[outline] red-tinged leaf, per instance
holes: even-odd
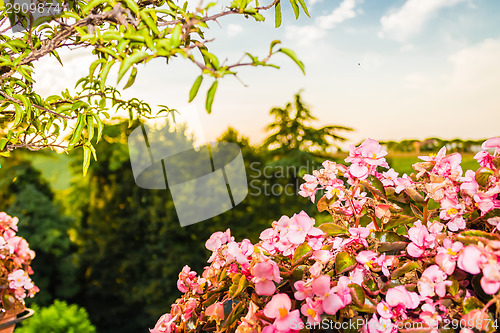
[[[390,276],[391,279],[396,279],[401,276],[402,276],[407,273],[414,270],[421,270],[422,267],[420,262],[416,261],[412,261],[406,263],[392,272]]]
[[[303,243],[297,247],[292,258],[292,266],[295,266],[301,263],[312,255],[313,251],[311,247],[306,243]]]
[[[402,225],[408,225],[416,221],[418,219],[415,217],[413,217],[405,215],[395,215],[391,216],[388,222],[383,225],[383,230],[385,230],[389,231]]]
[[[365,293],[362,288],[362,287],[357,284],[349,284],[348,287],[350,287],[352,300],[356,305],[362,307],[365,303]]]
[[[241,315],[247,306],[246,302],[240,301],[237,305],[233,305],[232,311],[230,313],[222,326],[221,332],[222,331],[229,329],[237,324],[241,316]]]
[[[365,280],[362,282],[362,286],[365,290],[367,294],[371,296],[375,296],[379,294],[380,292],[380,287],[378,283],[373,279],[369,278],[371,279]]]
[[[335,263],[335,267],[337,274],[340,274],[350,270],[354,268],[357,264],[356,257],[353,255],[347,252],[341,252],[336,255]]]
[[[318,228],[324,232],[329,236],[332,236],[344,234],[349,234],[348,230],[334,223],[330,222],[331,223],[325,223],[321,224]]]
[[[484,167],[482,167],[478,169],[475,174],[475,179],[477,183],[481,186],[486,186],[489,182],[490,176],[491,176],[495,173],[490,168]]]
[[[230,288],[228,293],[230,298],[235,298],[239,295],[240,295],[242,291],[244,291],[249,284],[249,283],[246,277],[240,273],[239,273],[232,277],[232,284]]]
[[[473,296],[471,297],[469,297],[464,300],[462,306],[463,306],[464,314],[466,314],[475,309],[479,309],[480,310],[484,307],[484,303],[483,303],[477,298]]]
[[[424,203],[425,201],[424,197],[416,190],[412,188],[406,188],[404,191],[409,195],[411,199],[418,203]]]

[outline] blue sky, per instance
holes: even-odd
[[[259,23],[239,17],[225,17],[211,26],[206,38],[215,38],[211,48],[222,60],[237,61],[245,51],[265,56],[272,40],[280,39],[285,47],[295,50],[306,66],[306,76],[284,55],[277,55],[274,61],[281,69],[242,69],[237,78],[226,78],[220,83],[211,116],[203,114],[204,94],[210,83],[206,79],[198,97],[191,105],[200,111],[202,127],[208,140],[215,138],[229,126],[234,127],[256,144],[267,135],[262,129],[272,120],[268,113],[272,107],[285,105],[297,91],[304,89],[303,97],[319,120],[316,125],[336,124],[354,127],[357,131],[348,135],[352,144],[368,137],[380,140],[412,138],[422,139],[433,136],[448,138],[480,138],[500,135],[500,0],[364,0],[309,0],[311,19],[301,13],[300,19],[295,21],[287,0],[283,3],[284,21],[280,28],[274,29],[273,10],[266,14],[267,22]],[[182,110],[186,108],[190,86],[198,74],[197,69],[183,61],[175,60],[168,66],[162,61],[149,62],[139,74],[135,85],[126,92],[155,104],[165,104]],[[47,92],[61,88],[88,68],[89,58],[82,53],[73,52],[64,56],[66,63],[66,74],[56,80],[53,73],[54,64],[49,61],[42,63],[38,75],[38,85]]]

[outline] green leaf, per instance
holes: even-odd
[[[119,69],[117,82],[121,82],[120,81],[124,75],[132,65],[139,62],[143,60],[149,56],[145,51],[136,51],[130,56],[124,59],[121,63],[120,69]]]
[[[275,4],[275,27],[277,28],[281,26],[282,20],[281,4],[281,0]]]
[[[299,60],[294,51],[291,50],[286,48],[282,48],[277,51],[285,54],[293,60],[299,67],[305,76],[305,67],[303,63]]]
[[[368,188],[371,192],[379,196],[386,197],[385,190],[385,189],[382,183],[379,179],[372,175],[369,175],[366,180],[361,182],[364,186]]]
[[[270,47],[270,52],[268,53],[272,54],[273,52],[274,45],[275,47],[276,45],[281,43],[281,41],[279,40],[275,40],[271,42]]]
[[[181,37],[182,30],[182,26],[183,25],[179,24],[175,26],[172,32],[171,39],[170,37],[172,47],[175,48],[179,46],[182,40]]]
[[[381,289],[379,285],[375,279],[371,278],[367,280],[363,280],[362,285],[367,293],[371,296],[375,296],[379,294]]]
[[[93,77],[95,70],[97,67],[99,65],[107,62],[106,59],[100,58],[102,59],[98,59],[91,64],[89,68],[89,76],[92,77]]]
[[[457,295],[458,292],[460,288],[459,284],[457,279],[452,276],[450,276],[446,279],[453,282],[451,286],[447,286],[447,289],[450,293],[453,296]]]
[[[233,306],[233,308],[231,312],[222,326],[221,332],[222,332],[228,329],[235,324],[237,324],[238,320],[240,319],[241,315],[247,306],[246,302],[240,301],[237,305]]]
[[[299,13],[299,8],[297,4],[297,0],[289,0],[291,5],[292,5],[293,10],[295,15],[295,18],[298,19],[300,12]]]
[[[201,75],[199,76],[198,76],[191,88],[189,94],[189,102],[193,101],[196,96],[198,92],[200,87],[203,80],[203,76]]]
[[[349,234],[348,230],[332,222],[328,223],[325,223],[321,224],[318,228],[322,230],[324,232],[329,236],[334,236],[344,234]]]
[[[295,266],[301,263],[312,255],[313,251],[311,247],[305,242],[297,247],[293,255],[292,260],[292,266]]]
[[[128,8],[137,15],[139,12],[139,8],[137,4],[132,0],[124,0]]]
[[[421,270],[422,267],[420,262],[416,261],[409,261],[411,262],[407,262],[402,266],[396,269],[391,273],[390,278],[392,279],[396,279],[399,277],[404,275],[409,272],[413,270]]]
[[[419,203],[425,203],[425,200],[423,196],[416,190],[412,188],[406,188],[405,191],[410,197],[412,199],[416,202]]]
[[[85,176],[87,174],[90,164],[91,150],[87,145],[83,146],[83,151],[84,155],[83,162],[83,176]]]
[[[6,138],[2,138],[0,141],[0,151],[3,151],[8,141]]]
[[[235,298],[243,292],[249,284],[249,283],[246,277],[240,273],[239,273],[234,276],[233,275],[232,281],[233,283],[230,288],[228,293],[230,298]]]
[[[392,215],[389,220],[388,222],[383,225],[383,229],[389,231],[402,225],[408,225],[416,221],[418,219],[415,217],[413,217],[405,215]]]
[[[133,67],[131,74],[126,84],[123,89],[127,89],[128,87],[132,86],[135,81],[135,80],[137,73],[137,68],[135,67]]]
[[[484,307],[484,303],[483,303],[477,298],[473,296],[466,298],[463,303],[463,306],[464,314],[466,314],[475,309],[479,309],[480,310]]]
[[[305,0],[298,0],[298,1],[302,8],[305,14],[309,17],[310,17],[310,15],[308,11],[307,7],[304,1]]]
[[[85,123],[84,119],[85,115],[83,113],[79,113],[78,116],[76,125],[74,131],[73,130],[73,135],[68,145],[68,149],[72,149],[76,143],[80,140],[81,136]]]
[[[157,35],[160,33],[155,22],[149,13],[150,12],[142,11],[140,13],[141,20]]]
[[[371,232],[371,237],[378,239],[380,241],[378,249],[379,252],[397,252],[402,250],[406,248],[408,243],[408,239],[394,232],[377,231],[372,233]]]
[[[206,102],[206,110],[208,114],[210,114],[212,109],[212,106],[215,94],[217,89],[218,83],[218,81],[214,81],[207,93]]]
[[[365,303],[365,294],[362,288],[357,284],[356,284],[352,283],[354,284],[349,284],[348,286],[351,290],[352,301],[358,306],[362,307]]]
[[[102,68],[100,75],[100,87],[101,91],[104,91],[105,87],[106,80],[109,72],[112,66],[114,65],[115,61],[114,59],[105,64]]]
[[[357,264],[356,257],[353,255],[347,252],[339,252],[336,256],[335,263],[335,267],[337,274],[341,274],[354,268]]]
[[[490,176],[494,174],[493,170],[492,170],[489,168],[485,167],[481,167],[476,171],[475,178],[476,182],[481,186],[487,186],[489,182]]]
[[[94,8],[103,3],[107,1],[108,0],[92,0],[88,2],[88,4],[83,7],[82,6],[81,12],[82,10],[82,14],[86,15]]]
[[[23,119],[24,113],[19,104],[15,103],[17,104],[14,104],[15,110],[15,117],[13,127],[16,127],[20,125]]]

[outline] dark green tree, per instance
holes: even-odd
[[[32,277],[35,283],[41,289],[33,301],[42,306],[52,303],[56,298],[70,300],[77,292],[79,287],[76,281],[77,273],[73,255],[75,250],[69,234],[74,222],[72,218],[62,214],[62,206],[54,199],[54,194],[48,184],[42,177],[40,172],[33,167],[28,159],[31,154],[20,154],[3,165],[1,174],[4,181],[2,186],[4,195],[3,208],[10,215],[19,217],[19,230],[18,235],[28,240],[31,249],[36,252],[36,258],[31,265],[35,273]],[[32,302],[27,299],[28,304]]]
[[[309,124],[318,119],[312,115],[309,106],[302,101],[301,92],[294,95],[294,101],[286,104],[284,108],[275,107],[271,109],[270,114],[276,119],[265,128],[272,134],[265,141],[263,145],[272,151],[275,156],[279,158],[297,155],[301,152],[309,154],[314,156],[323,155],[328,148],[333,147],[338,147],[336,143],[346,141],[346,138],[338,134],[339,131],[352,131],[353,129],[348,127],[336,125],[330,125],[319,128],[313,127]]]

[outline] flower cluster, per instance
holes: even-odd
[[[33,274],[30,264],[35,255],[34,251],[31,250],[27,241],[23,238],[16,235],[18,228],[18,218],[9,216],[4,212],[0,212],[0,260],[1,264],[0,269],[1,299],[1,307],[6,310],[22,308],[26,297],[32,297],[40,290],[33,283],[29,275]]]
[[[179,275],[178,288],[184,294],[172,306],[171,311],[160,318],[151,333],[162,333],[195,331],[244,333],[249,332],[279,333],[320,331],[321,323],[327,321],[347,324],[356,319],[361,332],[397,332],[412,323],[428,332],[437,332],[444,322],[452,320],[465,321],[462,332],[480,331],[493,332],[497,329],[492,312],[500,307],[500,236],[497,230],[500,219],[500,138],[491,138],[482,145],[483,150],[475,156],[480,166],[477,171],[469,170],[463,173],[460,153],[446,155],[445,147],[435,155],[423,157],[414,166],[415,173],[401,176],[390,167],[385,159],[387,153],[377,141],[368,139],[358,147],[351,147],[346,166],[327,161],[323,163],[323,168],[305,176],[299,194],[314,202],[319,192],[318,209],[330,213],[332,221],[319,225],[303,211],[290,217],[283,216],[260,234],[260,241],[254,245],[247,239],[237,243],[228,231],[214,233],[205,244],[212,254],[201,277],[186,266]]]

